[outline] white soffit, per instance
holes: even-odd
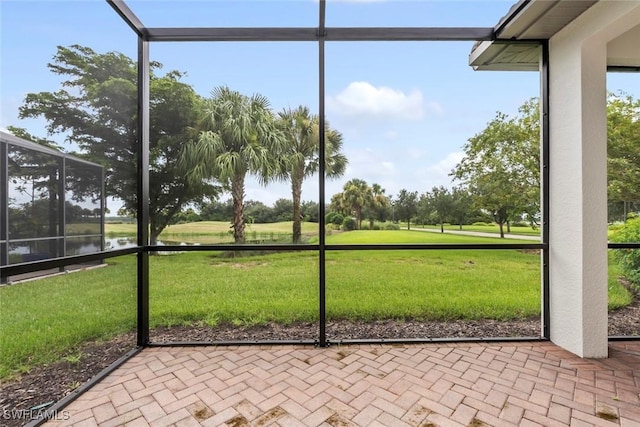
[[[640,24],[610,42],[607,47],[607,64],[610,66],[636,68],[640,67]]]
[[[509,12],[496,26],[496,41],[489,41],[478,43],[473,47],[469,60],[470,65],[479,70],[528,70],[535,71],[539,69],[540,48],[537,43],[527,44],[520,43],[528,40],[532,41],[548,39],[598,1],[599,0],[521,0],[512,7]],[[513,40],[517,43],[508,43]]]

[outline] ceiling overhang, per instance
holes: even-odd
[[[478,70],[512,70],[535,71],[539,70],[540,50],[540,41],[549,39],[568,24],[597,2],[599,0],[521,0],[510,9],[508,14],[502,18],[495,28],[495,40],[479,42],[475,44],[470,54],[469,64]]]

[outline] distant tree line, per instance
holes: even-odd
[[[305,106],[273,112],[267,98],[260,94],[244,95],[225,86],[215,87],[208,98],[198,95],[191,86],[181,81],[184,73],[174,70],[160,75],[161,64],[152,62],[150,82],[150,240],[153,245],[165,226],[190,219],[230,221],[236,243],[243,243],[246,222],[292,221],[293,243],[301,240],[301,221],[318,219],[316,204],[302,201],[302,182],[320,170],[319,118]],[[376,222],[404,222],[409,229],[413,223],[439,224],[443,231],[445,223],[461,225],[477,222],[496,222],[503,236],[513,222],[526,222],[535,228],[540,219],[540,136],[538,99],[525,101],[514,117],[498,112],[482,131],[470,138],[464,146],[464,157],[451,172],[452,187],[434,187],[421,192],[403,189],[391,197],[380,185],[355,178],[346,182],[341,192],[332,196],[326,215],[332,214],[330,223],[335,224],[340,216],[353,228],[374,227]],[[64,78],[58,91],[27,94],[20,112],[20,118],[45,118],[49,135],[60,134],[80,149],[75,155],[100,164],[105,168],[106,194],[123,200],[122,214],[136,215],[136,175],[137,113],[136,62],[118,52],[98,53],[85,46],[58,47],[48,69]],[[608,165],[610,220],[625,219],[628,213],[638,209],[640,202],[640,102],[625,94],[610,94],[608,100]],[[280,199],[271,207],[255,201],[245,201],[245,181],[250,175],[264,185],[276,181],[291,184],[291,200]],[[343,134],[324,123],[325,169],[327,178],[338,178],[344,174],[348,160],[342,152]],[[53,142],[12,127],[13,133],[52,147]],[[219,201],[224,193],[232,197],[224,202]]]
[[[434,187],[430,190],[420,194],[416,191],[401,189],[395,197],[385,195],[386,191],[377,184],[369,185],[366,181],[359,179],[352,179],[345,184],[343,191],[334,195],[331,200],[327,214],[327,223],[338,225],[352,223],[348,220],[353,217],[353,226],[347,224],[344,228],[360,229],[365,228],[374,229],[376,222],[406,223],[407,229],[411,228],[412,223],[421,225],[436,224],[440,225],[443,232],[445,224],[456,224],[462,229],[463,225],[481,222],[493,222],[491,215],[473,206],[471,193],[459,188],[448,189],[442,186]]]
[[[273,206],[268,206],[262,202],[253,200],[248,200],[244,202],[244,214],[246,223],[272,223],[289,221],[293,221],[293,201],[289,199],[281,198],[274,202]],[[201,205],[195,209],[190,207],[177,214],[174,219],[174,224],[201,221],[227,221],[231,222],[233,219],[233,199],[228,199],[225,201],[214,201]],[[317,203],[310,201],[303,201],[300,206],[300,220],[308,222],[318,223],[319,207]]]

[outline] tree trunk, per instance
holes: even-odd
[[[408,218],[407,223],[407,230],[410,230],[410,218]]]
[[[180,210],[183,203],[182,198],[179,198],[177,202],[163,215],[150,207],[149,219],[150,227],[149,239],[150,245],[157,245],[157,243],[159,236],[163,231],[172,221],[175,216]]]
[[[507,220],[506,225],[507,223],[507,232],[510,233],[511,231],[510,225],[510,221]]]
[[[374,219],[370,219],[369,222],[369,229],[372,230],[374,229]]]
[[[150,233],[149,237],[150,245],[153,246],[157,245],[158,237],[162,230],[160,230],[156,227],[152,225],[150,228]]]
[[[463,230],[463,226],[461,222],[459,225],[459,230],[462,231]]]
[[[301,237],[301,196],[302,178],[299,173],[295,173],[295,176],[292,176],[292,190],[293,212],[293,243],[295,244],[300,243]]]
[[[623,201],[623,222],[626,223],[628,218],[628,214],[627,207],[628,206],[626,201]]]
[[[441,233],[444,233],[444,223],[442,220],[440,223],[441,227],[440,227],[441,229]]]
[[[157,245],[158,238],[164,227],[160,227],[157,223],[152,220],[151,219],[149,226],[149,244],[153,246]],[[150,250],[149,255],[154,256],[152,255],[157,255],[157,251],[151,251]],[[139,245],[142,242],[138,242]]]
[[[500,238],[504,238],[504,224],[503,222],[499,222],[498,225],[499,225],[500,233]]]
[[[152,226],[149,238],[150,242],[150,245],[157,245],[158,237],[162,230],[154,229]],[[157,255],[157,251],[155,251],[148,253],[151,255]]]
[[[231,188],[233,203],[233,225],[232,223],[233,230],[234,242],[237,244],[241,244],[245,242],[245,238],[244,205],[243,201],[244,197],[244,186],[245,174],[242,173],[235,176],[232,181],[232,188]]]

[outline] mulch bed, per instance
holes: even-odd
[[[65,361],[32,370],[16,379],[0,383],[0,409],[6,414],[15,409],[28,409],[35,406],[58,401],[135,347],[136,339],[132,332],[106,341],[87,343],[75,352],[82,355],[75,363]],[[339,321],[327,323],[327,338],[330,343],[338,343],[342,340],[355,339],[432,338],[540,337],[540,319],[533,318],[519,321],[496,321],[490,320],[468,321],[430,322],[388,320],[384,321],[362,322]],[[318,326],[314,323],[298,323],[289,325],[272,324],[246,327],[224,324],[213,327],[204,326],[157,328],[151,331],[151,342],[228,341],[269,341],[273,340],[314,341],[318,334]],[[609,313],[609,335],[614,336],[640,336],[640,298],[636,298],[630,306]],[[8,427],[24,425],[24,420],[14,419],[2,419],[2,424]]]

